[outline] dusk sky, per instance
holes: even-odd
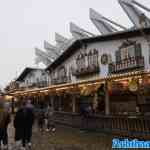
[[[92,23],[89,18],[89,7],[94,9],[106,17],[110,18],[115,21],[127,27],[131,27],[132,23],[131,22],[116,0],[53,0],[55,1],[49,0],[0,0],[0,54],[0,66],[1,70],[0,77],[0,86],[4,87],[9,82],[18,76],[25,67],[37,67],[34,63],[35,56],[34,51],[34,47],[38,47],[43,49],[43,41],[46,40],[55,45],[54,37],[56,31],[57,32],[69,38],[71,35],[69,31],[69,22],[73,22],[85,29],[98,35],[100,34]],[[136,0],[145,5],[150,8],[150,0]],[[150,13],[146,15],[150,17]]]

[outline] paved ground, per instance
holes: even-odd
[[[45,132],[40,132],[35,126],[33,129],[33,135],[32,140],[33,144],[32,146],[32,150],[110,150],[111,144],[111,138],[110,136],[102,135],[103,134],[89,132],[81,131],[77,129],[70,128],[62,126],[57,127],[57,128],[55,132],[49,132],[43,131]],[[10,150],[16,150],[12,147],[14,146],[14,129],[11,124],[9,127],[9,140]]]
[[[59,126],[56,131],[55,133],[50,132],[48,133],[44,132],[44,133],[35,132],[34,130],[33,139],[33,144],[34,142],[33,149],[36,150],[50,150],[50,146],[54,148],[54,150],[110,150],[111,144],[111,140],[110,136],[103,135],[98,133],[85,132],[81,132],[80,130],[69,128],[61,127]],[[36,145],[38,144],[39,146]],[[40,149],[37,149],[38,148]]]

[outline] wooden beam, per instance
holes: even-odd
[[[108,85],[108,81],[106,81],[105,84],[105,114],[108,115],[110,114],[110,107],[109,96]]]

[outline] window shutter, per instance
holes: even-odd
[[[136,43],[135,50],[135,56],[137,57],[142,56],[142,51],[141,44],[139,42],[137,45]]]
[[[120,62],[121,60],[120,50],[118,50],[115,52],[116,58],[116,62]]]

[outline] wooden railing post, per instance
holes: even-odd
[[[108,115],[110,114],[110,107],[109,104],[110,106],[109,100],[109,96],[108,85],[108,81],[106,81],[105,84],[105,114]]]
[[[54,96],[50,96],[50,100],[52,108],[54,109]]]
[[[61,96],[58,97],[59,101],[59,109],[58,107],[59,111],[62,111],[62,100]]]
[[[72,98],[72,112],[75,113],[76,111],[76,97],[74,95]]]
[[[12,98],[12,105],[11,103],[12,114],[16,113],[15,112],[14,108],[15,110],[14,98]]]

